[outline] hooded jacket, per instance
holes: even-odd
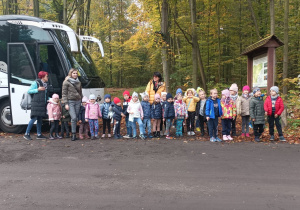
[[[173,102],[169,103],[168,100],[165,105],[164,116],[165,119],[174,119],[175,117],[175,113],[174,104]]]
[[[129,103],[127,110],[128,113],[133,112],[132,114],[129,114],[129,121],[133,122],[134,118],[141,118],[145,115],[143,115],[143,110],[140,102],[139,99],[138,99],[135,103],[132,99]]]
[[[205,111],[206,117],[208,117],[212,119],[215,119],[214,104],[214,102],[210,96],[206,101],[206,107]],[[219,113],[219,117],[223,116],[222,115],[222,109],[221,105],[220,100],[219,98],[215,99],[217,100]]]
[[[109,119],[108,112],[109,114],[109,109],[112,103],[112,102],[107,103],[105,102],[101,105],[100,109],[101,113],[103,119]]]
[[[85,119],[97,119],[102,117],[100,109],[99,104],[98,104],[95,102],[94,104],[87,102],[85,109]]]
[[[188,91],[192,91],[193,95],[192,97],[187,97],[189,96],[184,97],[183,100],[186,104],[188,111],[189,112],[194,112],[196,111],[196,107],[197,103],[200,99],[199,97],[194,96],[194,89],[190,89],[192,88],[188,89],[187,89],[186,93],[188,93]]]
[[[251,119],[255,119],[254,124],[265,124],[264,109],[264,101],[262,96],[258,97],[255,97],[253,96],[250,101],[250,115]]]
[[[124,98],[123,107],[123,114],[127,116],[129,116],[128,112],[127,111],[128,105],[131,100],[131,96],[129,96],[128,100],[125,100]]]
[[[224,119],[233,119],[234,116],[235,118],[237,114],[236,111],[236,103],[234,103],[234,101],[230,98],[229,102],[226,105],[225,101],[221,100],[222,114],[221,118]]]
[[[175,117],[183,117],[187,118],[188,116],[186,104],[182,101],[181,102],[178,100],[176,100],[174,104],[175,113]]]
[[[150,119],[151,117],[151,105],[150,103],[146,101],[142,101],[141,104],[143,110],[144,118],[145,119]]]
[[[78,121],[82,121],[84,124],[85,120],[85,107],[81,105],[80,108],[80,110],[78,116]]]
[[[62,116],[61,121],[64,122],[70,122],[71,120],[71,118],[68,110],[66,110],[64,105],[62,105]],[[64,115],[65,118],[63,118]]]
[[[122,107],[115,104],[114,104],[112,108],[113,112],[114,112],[113,119],[117,121],[121,121],[122,117],[121,112],[122,114]]]
[[[157,91],[155,93],[154,86],[152,78],[148,83],[148,84],[146,88],[145,92],[147,92],[149,96],[149,103],[152,104],[153,104],[153,103],[155,99],[155,95],[157,92],[160,96],[161,94],[161,93],[166,91],[165,83],[163,82],[159,82]]]
[[[157,104],[154,102],[151,107],[151,118],[154,119],[161,119],[162,117],[162,107],[161,103],[157,103]]]
[[[48,114],[50,122],[52,120],[60,120],[61,118],[61,105],[58,103],[54,102],[52,98],[51,97],[47,106]]]
[[[238,116],[240,114],[242,116],[249,116],[250,114],[249,110],[250,108],[250,102],[251,98],[250,96],[247,98],[246,98],[242,96],[240,96],[240,99],[237,104],[237,112]]]

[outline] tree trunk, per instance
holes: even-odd
[[[260,32],[259,34],[259,29],[257,23],[254,11],[253,9],[251,0],[248,0],[248,4],[251,14],[251,16],[255,26],[255,30],[257,35],[259,39],[261,39]]]
[[[109,70],[110,84],[111,88],[113,84],[112,75],[112,49],[111,44],[112,38],[111,29],[112,31],[111,24],[111,12],[110,3],[109,1],[111,0],[107,0],[107,7],[109,18],[109,29],[108,33],[109,43]]]
[[[166,89],[167,93],[168,92],[170,91],[169,80],[169,69],[168,50],[169,31],[168,10],[168,6],[169,8],[168,2],[167,0],[163,0],[161,11],[162,16],[161,21],[161,29],[163,41],[162,52],[162,56],[163,72]]]
[[[197,56],[197,51],[196,47],[198,39],[197,38],[197,33],[195,27],[196,29],[196,1],[194,0],[189,0],[191,15],[191,20],[192,38],[192,63],[193,71],[192,76],[193,88],[195,88],[196,89],[198,85],[197,82],[198,82],[197,71],[198,67]]]
[[[67,24],[67,0],[63,0],[63,22],[66,26]]]
[[[77,3],[77,18],[76,33],[80,35],[84,35],[84,0],[78,0]]]
[[[219,50],[218,57],[218,80],[220,83],[221,77],[221,47],[220,32],[220,3],[219,1],[216,5],[217,19],[218,35],[218,52]]]
[[[35,17],[39,17],[39,0],[33,0],[34,14]]]
[[[273,35],[275,34],[275,19],[274,4],[274,0],[270,0],[270,34]]]

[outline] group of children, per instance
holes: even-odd
[[[106,129],[107,131],[107,137],[111,138],[111,123],[113,123],[113,134],[115,139],[124,138],[137,138],[136,123],[139,125],[140,139],[156,137],[161,137],[161,135],[165,135],[167,139],[171,139],[170,130],[174,124],[176,131],[175,136],[183,136],[184,122],[187,127],[187,135],[195,135],[194,129],[196,120],[196,130],[200,131],[203,137],[205,133],[205,123],[211,142],[217,142],[233,140],[232,136],[237,136],[236,129],[236,119],[239,114],[242,118],[242,137],[249,137],[249,123],[251,118],[254,131],[255,141],[259,142],[264,129],[265,119],[266,114],[268,117],[270,140],[274,140],[274,120],[278,131],[280,140],[285,142],[280,122],[280,116],[284,108],[283,102],[280,96],[278,87],[274,86],[270,89],[270,94],[264,102],[263,97],[259,88],[256,86],[251,94],[249,86],[244,86],[242,90],[242,95],[238,96],[238,86],[234,83],[229,88],[222,91],[221,99],[218,98],[218,93],[217,89],[211,89],[208,99],[203,88],[194,89],[190,88],[184,93],[179,87],[174,98],[171,93],[162,92],[161,95],[155,94],[153,105],[149,101],[149,95],[145,92],[140,94],[142,101],[140,102],[138,93],[134,92],[131,97],[129,91],[124,91],[123,96],[123,107],[121,100],[115,96],[112,102],[110,94],[104,95],[104,103],[99,105],[96,101],[95,95],[91,94],[88,98],[84,95],[78,118],[80,139],[88,138],[95,139],[99,139],[99,123],[98,119],[102,117],[103,125],[103,131],[102,138],[106,137]],[[70,121],[70,116],[67,110],[59,104],[59,96],[54,93],[47,106],[49,118],[51,125],[49,139],[64,138],[64,131],[66,131],[66,137],[70,137],[68,124]],[[127,135],[123,136],[120,135],[121,119],[125,117]],[[219,122],[218,118],[221,118],[222,130],[222,139],[218,137],[218,126]],[[61,135],[59,135],[59,122],[61,119]]]

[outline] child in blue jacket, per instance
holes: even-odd
[[[207,99],[206,104],[205,112],[207,121],[208,121],[209,133],[211,143],[212,142],[221,142],[222,140],[217,136],[218,126],[218,118],[222,116],[222,109],[220,101],[221,100],[217,98],[218,94],[218,93],[217,89],[211,89],[210,92],[210,97]]]
[[[141,106],[142,106],[144,116],[143,121],[145,131],[144,132],[146,137],[146,128],[148,128],[148,138],[153,138],[153,136],[151,134],[151,104],[149,102],[149,96],[147,92],[144,92],[140,94],[142,98]]]
[[[112,103],[111,102],[111,96],[110,94],[106,94],[104,97],[104,102],[101,106],[100,109],[102,117],[103,123],[103,133],[102,138],[104,138],[105,137],[106,127],[108,127],[108,136],[110,139],[111,135],[111,126],[110,124],[111,120],[109,116],[108,117],[109,109]]]
[[[160,132],[162,113],[162,106],[160,102],[160,96],[159,94],[155,94],[155,100],[152,105],[151,110],[151,118],[153,122],[152,124],[153,128],[152,129],[154,138],[155,137],[160,138]]]

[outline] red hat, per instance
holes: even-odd
[[[117,97],[114,98],[114,103],[117,104],[121,102],[121,100]]]
[[[126,95],[130,96],[130,92],[126,90],[123,92],[123,97],[126,93]]]

